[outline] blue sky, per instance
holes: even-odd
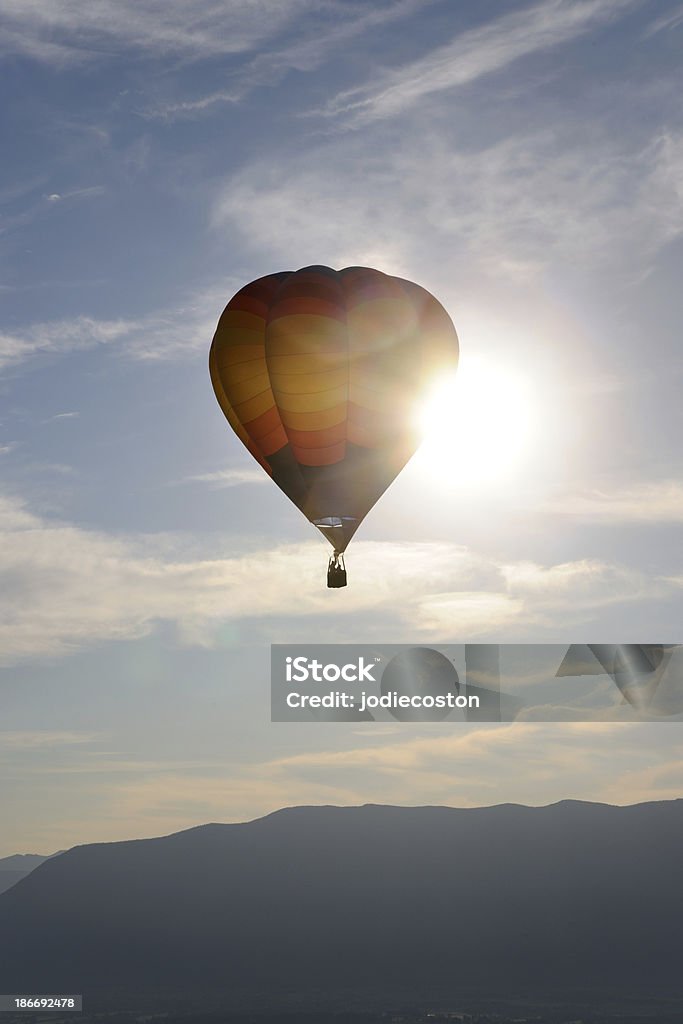
[[[664,0],[545,0],[541,3],[493,2],[278,0],[90,0],[0,0],[4,159],[0,175],[0,602],[0,804],[4,826],[0,855],[161,832],[209,820],[236,820],[299,801],[492,803],[508,798],[533,803],[569,796],[618,801],[681,794],[683,751],[679,726],[566,726],[345,728],[268,723],[268,646],[271,641],[676,642],[683,608],[680,293],[683,233],[682,5]],[[323,587],[326,546],[230,435],[211,392],[206,363],[215,322],[232,293],[255,276],[311,264],[376,266],[429,287],[450,312],[461,338],[463,407],[451,464],[418,455],[366,520],[349,551],[350,587],[332,594]],[[477,448],[486,432],[501,458],[483,475]],[[504,416],[490,398],[505,393]]]

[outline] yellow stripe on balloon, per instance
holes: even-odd
[[[300,412],[289,410],[287,414],[287,425],[291,430],[324,429],[335,426],[347,420],[347,403],[343,401],[319,410]]]
[[[242,423],[246,423],[261,415],[274,407],[272,392],[268,389],[243,401],[238,401],[234,403],[234,408]]]
[[[300,394],[304,395],[331,390],[337,387],[342,387],[346,388],[348,379],[348,370],[346,368],[302,374],[276,375],[270,374],[274,392],[279,396]]]
[[[339,403],[346,400],[347,388],[345,384],[327,391],[311,394],[283,395],[278,398],[278,407],[282,416],[283,422],[287,427],[289,412],[298,413],[315,412],[328,410]]]

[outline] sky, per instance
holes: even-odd
[[[678,0],[372,0],[89,0],[0,0],[1,105],[0,249],[0,856],[170,832],[207,821],[240,821],[294,803],[545,803],[568,797],[625,803],[683,795],[683,740],[680,723],[316,724],[270,723],[270,643],[677,643],[683,606],[682,324],[683,198],[683,7]],[[348,552],[349,587],[325,589],[326,544],[250,458],[224,421],[211,390],[206,359],[218,316],[233,293],[255,277],[312,264],[371,266],[421,283],[445,305],[460,335],[461,361],[456,401],[446,403],[453,445],[441,452],[428,440],[364,522]]]

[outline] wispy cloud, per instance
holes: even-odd
[[[61,355],[106,346],[114,346],[132,359],[153,360],[175,358],[209,345],[218,317],[227,299],[239,286],[238,282],[227,281],[212,289],[204,290],[189,299],[185,304],[159,313],[153,312],[138,319],[101,320],[84,315],[65,320],[40,322],[12,332],[0,333],[0,369],[20,364],[39,354]]]
[[[667,757],[660,763],[644,765],[640,770],[625,768],[620,777],[605,779],[601,787],[603,799],[611,803],[638,802],[654,800],[680,799],[683,791],[683,752],[679,743],[677,750],[678,756]]]
[[[136,325],[129,321],[98,321],[90,317],[82,316],[71,320],[57,321],[34,324],[29,328],[12,333],[0,333],[0,368],[19,363],[38,353],[63,353],[95,347],[117,341],[130,335]]]
[[[97,198],[105,194],[106,190],[104,186],[97,185],[71,189],[61,193],[53,192],[43,194],[39,199],[35,199],[31,202],[21,211],[4,215],[0,221],[0,235],[5,235],[17,228],[23,227],[43,217],[47,216],[51,208],[59,204],[75,202]]]
[[[620,804],[670,796],[674,777],[681,788],[680,744],[674,743],[666,766],[662,766],[656,727],[632,727],[617,723],[544,725],[518,723],[456,730],[451,726],[445,734],[437,725],[419,735],[393,736],[389,742],[368,730],[366,743],[342,750],[319,749],[274,760],[270,767],[289,779],[292,789],[309,778],[334,786],[353,789],[366,800],[404,804],[435,803],[463,806],[496,804],[509,801],[540,805],[563,798],[608,800]],[[640,773],[651,772],[651,779],[640,785]],[[660,767],[668,785],[663,786],[656,777]]]
[[[543,566],[533,562],[517,562],[502,566],[502,571],[510,590],[524,598],[527,606],[535,607],[542,617],[546,613],[550,619],[561,609],[569,610],[572,606],[580,608],[596,608],[655,598],[663,595],[671,584],[671,580],[647,576],[636,570],[597,559],[583,559],[552,566]]]
[[[567,43],[613,20],[643,0],[546,0],[542,3],[502,16],[492,22],[457,35],[453,40],[408,65],[380,75],[366,84],[340,93],[332,99],[323,112],[334,117],[342,116],[347,124],[358,126],[377,120],[395,116],[412,107],[428,95],[468,84],[486,75],[498,72],[520,58]]]
[[[64,476],[70,476],[75,475],[79,472],[71,465],[63,463],[51,462],[31,463],[28,468],[33,472],[42,473],[55,473]]]
[[[662,16],[651,23],[645,33],[646,37],[677,28],[683,24],[683,6],[678,6],[677,8]]]
[[[611,524],[631,524],[683,523],[683,483],[678,480],[639,483],[629,487],[619,486],[612,490],[596,490],[562,495],[543,505],[542,511],[574,517],[589,522]]]
[[[72,199],[77,199],[88,198],[101,195],[105,192],[104,186],[91,186],[58,193],[51,193],[46,195],[45,199],[52,203],[62,202]]]
[[[275,35],[302,12],[319,6],[319,0],[291,0],[286,5],[274,0],[250,0],[249,4],[236,0],[148,0],[143,5],[134,0],[95,0],[85,5],[68,0],[53,0],[49,5],[36,0],[0,0],[0,12],[5,20],[0,36],[0,52],[25,54],[36,59],[61,66],[96,58],[100,60],[126,52],[143,52],[154,55],[178,54],[193,57],[205,57],[248,51],[261,41]]]
[[[45,729],[47,730],[0,730],[0,751],[5,750],[18,751],[22,750],[31,751],[46,748],[53,749],[57,747],[70,747],[92,743],[99,739],[99,733],[82,732]]]
[[[654,578],[632,569],[600,560],[586,559],[548,566],[532,562],[519,562],[495,565],[502,582],[496,587],[467,590],[465,583],[451,591],[424,593],[414,606],[414,624],[421,635],[437,642],[447,635],[465,640],[505,634],[521,639],[524,632],[537,637],[561,621],[565,629],[574,628],[593,618],[599,609],[664,598],[677,591],[679,584],[673,577]]]
[[[236,486],[267,483],[270,478],[262,469],[238,468],[228,468],[207,473],[190,476],[183,482],[195,482],[206,483],[213,486],[217,489],[228,488]]]
[[[436,640],[451,633],[474,639],[491,634],[491,627],[495,622],[495,629],[501,631],[519,624],[525,617],[525,604],[519,597],[502,588],[498,591],[472,590],[461,590],[423,595],[415,610],[416,618],[414,625],[421,636]]]
[[[415,639],[460,641],[480,637],[537,641],[561,621],[563,630],[593,620],[596,609],[680,593],[680,581],[673,578],[653,578],[604,562],[583,561],[550,567],[532,563],[500,564],[448,543],[355,543],[354,556],[360,568],[350,588],[332,598],[321,581],[327,549],[322,543],[289,544],[219,557],[206,553],[185,554],[191,539],[158,535],[117,537],[36,516],[15,499],[0,502],[0,571],[8,579],[0,599],[0,649],[6,662],[68,653],[92,642],[148,635],[160,621],[174,622],[183,643],[212,647],[226,620],[267,621],[269,640],[291,636],[297,625],[313,617],[321,624],[317,634],[329,642],[346,638],[351,621],[358,643],[380,629],[385,640],[402,639],[407,628]],[[292,580],[296,580],[296,607],[292,605]],[[55,579],[58,583],[59,601],[54,601]]]
[[[335,19],[331,25],[317,22],[313,25],[302,25],[298,40],[279,49],[271,49],[257,55],[231,76],[229,86],[195,98],[166,103],[151,107],[144,111],[145,116],[166,118],[187,117],[200,114],[220,104],[239,102],[257,86],[276,84],[290,69],[309,72],[318,68],[330,55],[334,55],[353,39],[382,28],[395,21],[410,17],[434,0],[393,0],[389,3],[374,3],[372,9],[360,10],[339,5],[334,8]]]

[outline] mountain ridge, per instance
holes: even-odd
[[[612,804],[602,801],[594,801],[566,798],[545,804],[533,805],[507,801],[503,803],[472,806],[456,806],[444,804],[419,804],[401,805],[370,802],[350,805],[326,804],[289,805],[243,821],[227,822],[211,821],[155,836],[144,836],[125,839],[79,843],[50,855],[16,854],[0,859],[0,871],[4,862],[23,857],[37,857],[44,861],[82,847],[114,846],[127,843],[152,842],[211,828],[240,827],[253,825],[291,812],[324,811],[356,811],[368,809],[412,810],[468,812],[482,812],[514,808],[531,812],[572,805],[583,807],[608,808],[615,811],[646,806],[651,806],[683,804],[683,797],[657,800],[645,800],[630,804]]]

